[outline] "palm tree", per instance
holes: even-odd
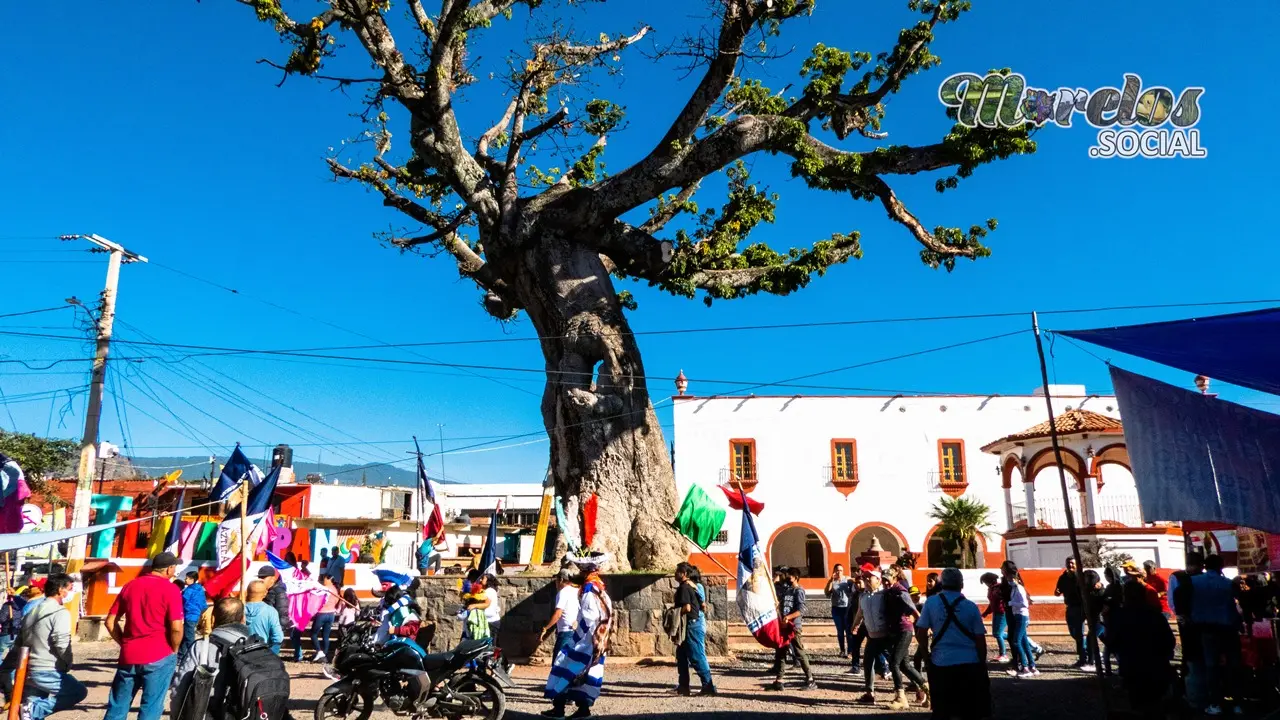
[[[977,556],[979,548],[979,535],[985,535],[992,527],[990,520],[991,509],[983,503],[963,497],[955,498],[944,497],[929,511],[929,516],[939,522],[939,526],[935,534],[943,543],[959,550],[961,568],[973,568],[977,566]]]

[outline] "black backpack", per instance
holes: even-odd
[[[231,644],[213,635],[212,640],[222,653],[214,696],[215,700],[210,704],[211,716],[216,720],[282,720],[286,717],[290,688],[290,678],[282,660],[263,642],[255,637],[241,638]],[[217,707],[218,699],[222,700],[221,707]]]

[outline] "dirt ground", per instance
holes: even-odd
[[[816,656],[814,666],[819,685],[817,691],[800,691],[800,670],[789,671],[789,688],[781,692],[764,692],[769,658],[763,654],[753,654],[732,662],[712,666],[720,696],[681,698],[673,694],[676,672],[671,664],[634,665],[617,662],[607,667],[605,691],[594,709],[597,715],[642,719],[697,717],[703,720],[780,720],[808,715],[928,716],[925,710],[893,713],[882,707],[891,697],[889,681],[876,680],[881,706],[862,706],[853,702],[862,689],[847,672],[847,662],[832,655]],[[1104,717],[1097,679],[1068,667],[1071,656],[1050,652],[1042,659],[1043,676],[1030,680],[1016,680],[993,668],[992,685],[997,717],[1013,720],[1048,720]],[[88,685],[91,694],[81,707],[55,717],[70,720],[101,719],[114,669],[117,649],[112,643],[76,643],[77,662],[73,674]],[[514,676],[520,687],[509,694],[507,717],[513,720],[533,720],[547,705],[540,694],[547,667],[517,667]],[[291,706],[296,720],[309,720],[327,680],[315,665],[288,663],[294,681]],[[378,720],[388,720],[395,715],[380,707],[374,716]]]

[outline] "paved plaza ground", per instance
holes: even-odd
[[[706,720],[779,720],[810,715],[928,716],[922,709],[896,714],[883,708],[891,696],[889,682],[876,680],[881,706],[861,706],[853,702],[862,689],[847,672],[847,662],[829,654],[816,657],[815,670],[820,688],[816,691],[789,689],[782,692],[765,692],[768,658],[763,654],[751,654],[712,668],[721,693],[718,697],[675,697],[675,667],[666,663],[644,664],[612,663],[607,670],[605,691],[594,710],[598,716],[644,719],[697,717]],[[993,669],[993,694],[996,700],[996,717],[1014,720],[1048,720],[1104,717],[1096,679],[1068,667],[1070,656],[1051,652],[1042,659],[1043,676],[1032,680],[1014,680]],[[91,693],[83,707],[54,717],[67,720],[96,720],[102,717],[118,648],[112,643],[77,643],[75,675],[88,685]],[[533,720],[547,705],[541,696],[541,684],[548,670],[545,666],[521,666],[513,674],[520,687],[509,694],[507,717],[513,720]],[[291,706],[296,720],[311,720],[315,702],[329,682],[315,665],[288,663],[294,681]],[[388,720],[395,716],[379,706],[375,720]],[[801,680],[798,668],[789,674],[790,685],[797,686]]]

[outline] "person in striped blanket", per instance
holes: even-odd
[[[564,719],[567,705],[572,702],[577,708],[570,718],[583,718],[591,716],[591,708],[601,691],[604,679],[604,669],[612,620],[613,607],[600,572],[610,556],[603,553],[594,553],[584,557],[567,556],[567,560],[577,566],[581,573],[581,586],[578,621],[572,640],[556,657],[547,681],[544,696],[552,702],[552,708],[540,714],[546,717]]]
[[[392,582],[384,581],[382,587],[383,592],[381,618],[382,622],[376,636],[376,643],[381,644],[386,642],[392,637],[402,637],[413,639],[417,636],[421,623],[413,597],[402,587]]]

